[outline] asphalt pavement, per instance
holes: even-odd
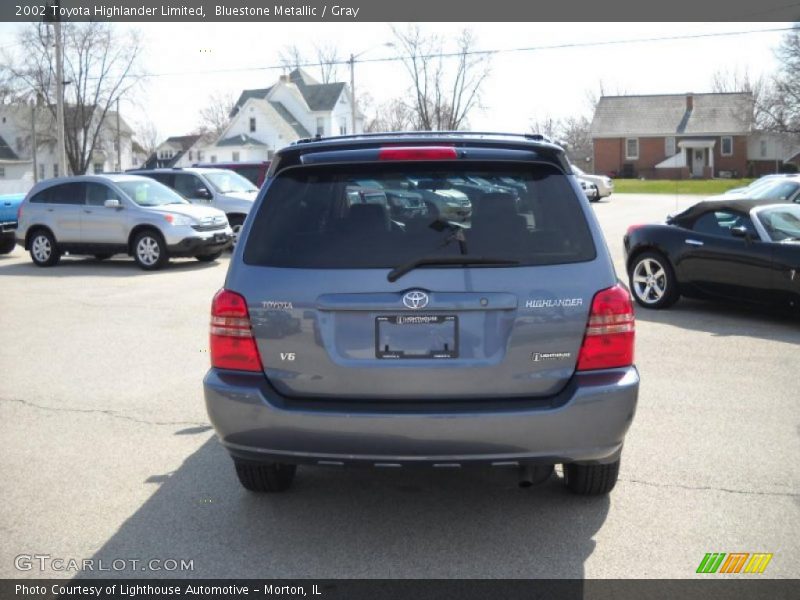
[[[204,409],[201,381],[208,365],[207,340],[209,301],[224,280],[228,257],[212,264],[178,259],[165,271],[145,274],[129,259],[64,258],[57,268],[38,269],[19,247],[10,255],[0,257],[0,468],[0,577],[75,577],[73,569],[55,570],[49,559],[90,559],[113,570],[82,572],[82,576],[451,578],[691,577],[706,552],[767,552],[775,554],[763,577],[797,577],[800,560],[800,402],[800,321],[713,303],[683,300],[667,312],[637,310],[637,360],[642,380],[639,407],[624,450],[619,484],[607,499],[571,496],[557,477],[536,488],[520,489],[513,471],[385,471],[300,468],[292,491],[279,495],[254,496],[239,487],[229,458],[212,434]],[[657,221],[698,198],[651,195],[617,195],[594,206],[622,275],[622,235],[629,224]],[[46,571],[18,556],[48,555]],[[171,560],[192,562],[192,570],[169,571]],[[114,560],[127,560],[124,570],[114,570]],[[162,561],[149,567],[130,560]]]

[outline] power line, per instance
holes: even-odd
[[[494,49],[448,52],[441,52],[419,55],[420,59],[443,58],[449,58],[467,55],[481,55],[490,56],[502,54],[594,47],[647,43],[655,43],[669,41],[727,37],[743,35],[792,31],[800,31],[800,27],[781,27],[775,28],[694,34],[687,34],[670,36],[579,42],[570,42],[546,45],[500,49]],[[142,76],[148,78],[202,75],[273,70],[281,70],[287,68],[285,64],[264,66],[216,69],[200,71],[151,73]],[[354,62],[362,63],[377,63],[402,61],[408,57],[403,55],[362,59]],[[320,66],[321,62],[306,62],[291,66],[298,67],[315,67]],[[323,63],[334,65],[349,65],[349,60],[342,59]]]

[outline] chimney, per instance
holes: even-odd
[[[688,111],[692,111],[693,109],[693,93],[687,93],[686,96],[686,110]]]

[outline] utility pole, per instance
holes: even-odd
[[[38,182],[37,140],[36,131],[36,112],[37,104],[35,100],[31,107],[31,129],[32,149],[33,171],[33,176],[34,184]]]
[[[121,152],[121,145],[120,122],[120,109],[119,98],[117,98],[116,103],[116,139],[117,161],[116,171],[122,171]]]
[[[355,57],[351,52],[349,61],[350,69],[351,102],[352,135],[356,133],[356,104],[355,81],[354,73]]]
[[[57,125],[57,149],[59,172],[59,176],[68,176],[67,167],[65,145],[64,102],[63,60],[61,26],[60,18],[57,15],[53,23],[54,27],[55,41],[56,65],[56,97],[57,105],[56,109]]]

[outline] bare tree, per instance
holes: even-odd
[[[774,94],[769,80],[764,77],[752,77],[747,69],[734,68],[717,70],[712,75],[711,86],[712,91],[716,93],[748,93],[752,95],[752,115],[747,115],[757,129],[773,129],[774,121],[770,113],[770,104]]]
[[[384,103],[377,105],[370,94],[363,93],[359,103],[367,116],[364,126],[364,132],[384,132],[407,131],[418,129],[415,125],[415,116],[413,107],[403,98],[396,98]]]
[[[80,23],[66,22],[62,24],[63,42],[65,122],[65,144],[68,165],[71,173],[84,174],[91,162],[109,113],[142,77],[138,67],[141,47],[138,34],[131,30],[123,32],[106,23],[96,22]],[[6,56],[0,69],[6,73],[18,98],[36,98],[53,125],[55,121],[56,73],[53,33],[46,23],[32,23],[19,34],[20,49],[15,56]]]
[[[403,57],[403,63],[411,79],[411,98],[408,104],[414,108],[414,128],[424,130],[456,130],[466,127],[469,114],[480,105],[481,86],[490,73],[489,56],[475,52],[476,40],[471,30],[463,30],[457,39],[457,50],[453,52],[444,52],[444,40],[438,35],[424,33],[420,27],[415,25],[403,30],[392,28]]]
[[[339,57],[337,47],[331,43],[327,42],[315,46],[316,55],[319,66],[322,83],[332,83],[336,81],[337,77],[338,66],[341,61]]]
[[[530,129],[531,133],[542,135],[552,140],[555,140],[559,138],[561,134],[561,123],[559,120],[549,116],[546,116],[542,118],[532,119],[530,123]]]
[[[137,124],[135,131],[135,138],[149,157],[155,151],[159,144],[160,136],[157,128],[154,122],[150,120],[145,120]]]
[[[300,48],[295,44],[290,44],[283,47],[279,53],[279,60],[281,65],[283,66],[284,72],[290,71],[298,68],[306,62]]]
[[[781,44],[776,53],[780,64],[779,71],[774,82],[774,89],[765,97],[764,109],[772,120],[772,128],[781,131],[796,134],[800,134],[800,31],[795,29],[786,33]]]
[[[211,137],[218,138],[227,127],[230,122],[230,114],[235,104],[234,96],[228,92],[220,91],[216,91],[209,96],[206,106],[199,111],[200,123],[198,128],[198,132],[207,134]]]

